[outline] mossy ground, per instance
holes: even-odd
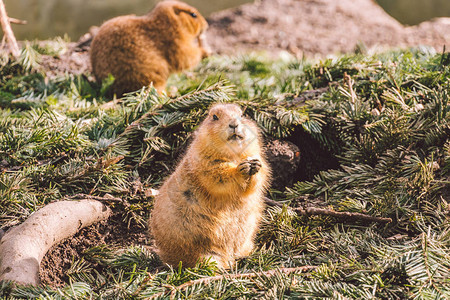
[[[379,53],[361,53],[320,60],[298,60],[286,54],[274,59],[255,54],[236,57],[214,56],[206,60],[193,71],[170,77],[168,96],[159,96],[150,88],[129,95],[114,105],[106,105],[111,99],[108,95],[109,80],[100,85],[91,81],[88,74],[51,78],[36,70],[41,53],[58,55],[58,49],[27,46],[18,64],[3,57],[0,69],[0,223],[4,229],[16,225],[45,204],[82,193],[99,196],[112,195],[123,200],[108,202],[124,225],[145,228],[153,200],[145,192],[157,188],[189,141],[189,136],[202,119],[211,103],[219,101],[236,102],[244,108],[247,115],[257,121],[266,136],[294,141],[302,149],[301,175],[295,185],[281,191],[270,190],[269,197],[286,204],[283,208],[267,208],[257,239],[257,247],[252,255],[238,262],[229,273],[245,273],[308,265],[318,267],[310,272],[240,279],[225,278],[177,290],[176,287],[191,280],[213,275],[216,269],[212,263],[202,262],[193,269],[154,269],[160,262],[147,248],[138,246],[122,247],[107,244],[87,250],[69,268],[65,287],[14,287],[8,283],[0,284],[0,296],[8,298],[39,297],[43,299],[144,298],[157,294],[162,298],[173,296],[194,299],[259,298],[406,299],[448,299],[450,295],[450,224],[449,220],[450,160],[450,55],[427,48],[396,50]],[[386,225],[355,223],[350,224],[328,217],[306,217],[296,215],[289,207],[317,203],[340,211],[359,212],[375,216],[392,218],[393,222]],[[324,157],[336,163],[332,169],[322,170]]]

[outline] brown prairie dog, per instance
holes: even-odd
[[[210,110],[208,115],[196,131],[193,141],[172,175],[164,182],[156,198],[149,224],[161,258],[166,263],[176,267],[181,260],[184,267],[192,267],[199,259],[208,258],[215,260],[220,268],[228,268],[236,258],[249,255],[253,248],[253,242],[263,211],[263,194],[267,188],[270,175],[270,170],[262,152],[259,130],[254,122],[244,117],[239,106],[232,104],[216,104]]]
[[[196,9],[181,1],[162,1],[157,4],[154,9],[144,16],[127,15],[114,18],[105,22],[100,28],[93,40],[91,47],[91,59],[92,69],[97,81],[101,81],[111,74],[115,77],[113,92],[120,96],[124,93],[134,91],[151,84],[161,93],[165,88],[166,82],[170,74],[194,67],[203,58],[210,55],[211,51],[206,42],[204,33],[208,26],[207,22]]]

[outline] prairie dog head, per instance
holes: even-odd
[[[245,153],[259,153],[259,131],[257,125],[252,121],[244,116],[240,107],[235,104],[215,104],[210,109],[208,115],[199,128],[198,137],[202,140],[202,144],[206,143],[210,147],[224,155],[239,156]]]
[[[162,13],[165,14],[175,21],[179,26],[180,31],[191,35],[194,37],[198,37],[206,30],[208,26],[207,22],[203,16],[199,13],[197,9],[181,1],[168,0],[166,1],[162,1],[157,4],[153,11],[156,14]]]

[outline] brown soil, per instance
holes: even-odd
[[[59,287],[68,282],[68,278],[66,274],[73,262],[82,258],[85,251],[93,247],[98,246],[105,245],[110,248],[124,249],[131,246],[138,245],[144,246],[152,250],[153,241],[151,240],[146,228],[135,226],[128,227],[121,221],[119,216],[115,215],[108,220],[88,227],[81,230],[74,236],[51,248],[44,257],[41,263],[40,274],[41,283],[45,285],[49,285],[53,287]]]
[[[42,60],[40,63],[42,69],[48,77],[52,78],[56,76],[64,76],[64,74],[72,74],[76,75],[83,74],[89,74],[91,71],[89,56],[89,51],[79,51],[75,43],[71,43],[69,47],[67,52],[58,57],[55,57],[47,55],[42,55]]]

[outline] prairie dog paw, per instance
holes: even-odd
[[[253,158],[248,158],[242,162],[238,165],[238,169],[240,173],[246,175],[251,176],[255,174],[260,170],[261,166],[261,162],[259,159]]]
[[[203,33],[199,35],[197,39],[198,40],[198,44],[202,51],[202,58],[205,58],[211,56],[212,52],[212,51],[207,42],[205,33]]]

